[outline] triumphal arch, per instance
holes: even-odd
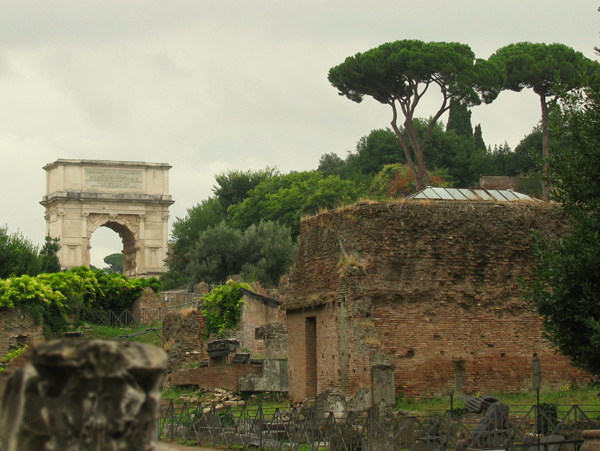
[[[60,159],[43,167],[47,177],[47,193],[40,202],[46,209],[47,236],[60,239],[61,246],[58,256],[64,269],[90,264],[90,237],[99,226],[107,227],[118,233],[123,242],[124,274],[129,277],[143,277],[158,276],[166,271],[164,263],[167,253],[169,206],[173,203],[169,190],[169,165],[164,163],[94,160],[74,160]]]

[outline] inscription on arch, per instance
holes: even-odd
[[[85,189],[114,189],[130,191],[141,191],[143,188],[143,179],[144,171],[139,169],[106,168],[96,167],[84,167],[85,179]]]

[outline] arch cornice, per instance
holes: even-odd
[[[44,206],[57,202],[97,202],[126,203],[159,204],[168,206],[174,203],[171,195],[152,195],[148,194],[114,193],[77,192],[59,191],[43,197],[43,200],[39,203]]]

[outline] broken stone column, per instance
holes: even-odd
[[[375,406],[381,403],[392,406],[395,404],[394,369],[392,365],[380,364],[372,365],[372,397],[373,395],[372,405]]]
[[[0,449],[7,451],[59,450],[63,451],[96,450],[153,450],[160,405],[160,385],[166,366],[166,357],[163,349],[134,342],[64,339],[39,344],[33,349],[30,363],[13,374],[7,383],[4,397],[0,411]]]

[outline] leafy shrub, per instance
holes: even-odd
[[[9,234],[7,226],[0,226],[0,278],[6,278],[11,276],[32,275],[37,275],[40,271],[40,261],[38,255],[38,248],[30,240],[26,238],[19,232]]]
[[[371,190],[371,195],[376,198],[382,199],[402,197],[414,193],[416,189],[413,175],[408,165],[396,163],[383,166],[385,167],[376,175],[372,183]],[[443,187],[450,186],[443,179],[447,179],[448,175],[445,171],[437,169],[429,171],[430,180],[431,186],[438,186]]]
[[[205,296],[203,311],[206,337],[215,332],[220,338],[224,329],[233,329],[238,325],[241,317],[241,307],[243,303],[242,294],[242,288],[250,289],[250,286],[244,283],[229,283],[226,285],[218,286]]]
[[[4,280],[0,278],[0,308],[8,308],[21,307],[30,313],[35,322],[39,324],[42,320],[56,331],[64,330],[66,326],[66,319],[67,311],[65,303],[67,299],[65,295],[59,291],[54,289],[48,284],[36,277],[24,275],[20,277],[14,277]]]
[[[42,274],[37,277],[39,281],[46,284],[54,290],[59,292],[65,296],[65,307],[67,315],[77,315],[82,311],[95,308],[97,307],[97,294],[100,290],[99,284],[93,273],[85,267],[75,268],[64,273],[52,273]]]
[[[4,364],[8,363],[23,353],[27,347],[28,346],[24,346],[19,348],[18,348],[11,351],[7,353],[4,357],[0,358],[0,361],[5,363]],[[0,372],[4,371],[4,367],[0,367]]]
[[[38,324],[43,321],[45,328],[45,335],[57,335],[65,330],[69,319],[77,319],[82,313],[107,309],[122,309],[130,307],[148,285],[155,291],[160,290],[160,282],[157,278],[145,279],[128,279],[120,274],[107,274],[102,270],[91,270],[86,267],[77,267],[63,273],[45,273],[34,277],[26,275],[4,279],[0,279],[0,309],[20,307],[28,311]]]

